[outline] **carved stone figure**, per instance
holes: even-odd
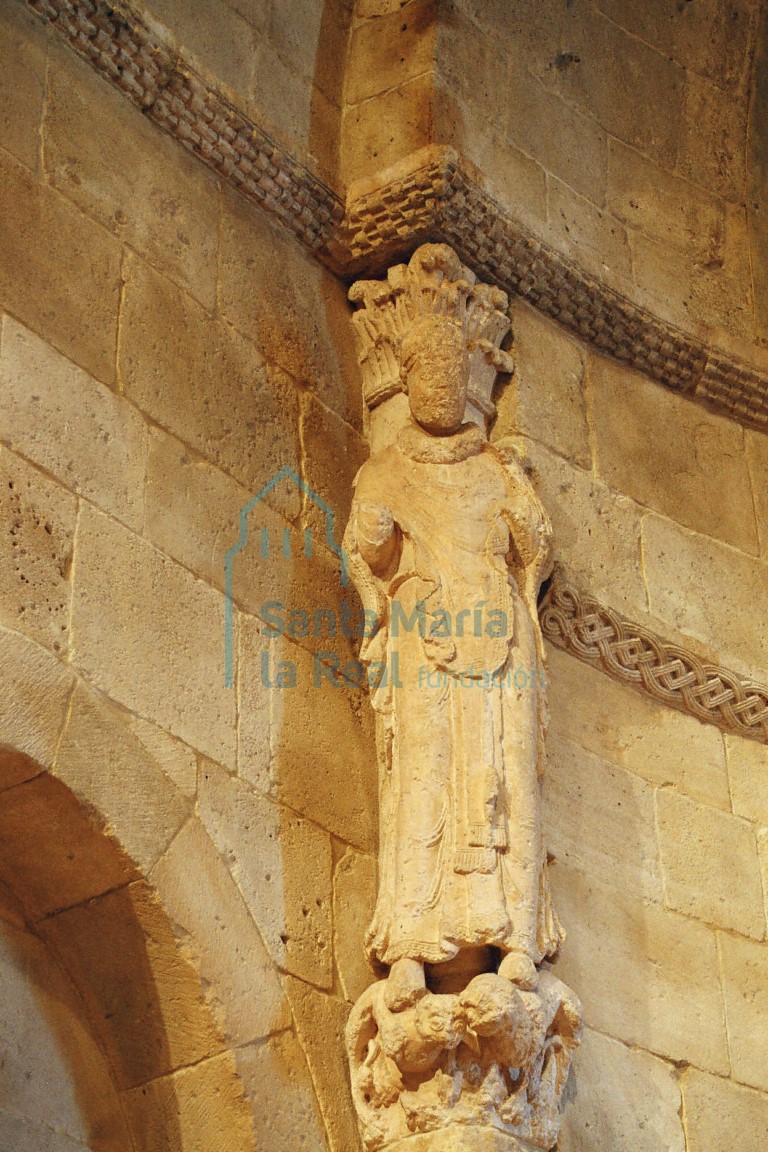
[[[546,721],[543,649],[536,609],[537,593],[550,567],[550,523],[510,445],[489,445],[485,428],[496,371],[512,364],[497,346],[508,329],[505,294],[476,281],[444,245],[424,245],[405,266],[390,270],[387,283],[362,282],[350,294],[365,306],[356,314],[369,405],[407,395],[408,413],[379,421],[374,453],[359,473],[344,547],[370,623],[360,657],[369,662],[380,771],[379,892],[367,943],[372,958],[389,968],[388,978],[367,991],[353,1010],[348,1032],[353,1085],[366,1142],[375,1149],[412,1134],[461,1125],[465,1137],[485,1123],[548,1149],[557,1137],[557,1102],[580,1029],[579,1005],[566,987],[538,966],[556,952],[563,936],[548,891],[539,799]]]

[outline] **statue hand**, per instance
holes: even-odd
[[[394,519],[391,510],[385,506],[362,500],[358,505],[357,514],[358,531],[365,540],[376,547],[383,545],[393,536],[395,529]]]

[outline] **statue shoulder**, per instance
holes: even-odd
[[[391,478],[401,459],[401,455],[393,444],[369,457],[359,469],[353,481],[356,496],[359,498],[364,490],[378,485],[383,481]]]

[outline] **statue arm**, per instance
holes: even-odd
[[[501,440],[495,446],[511,482],[511,499],[508,516],[513,540],[523,568],[535,595],[543,581],[551,573],[553,558],[551,523],[544,507],[524,471],[514,447],[510,441]]]

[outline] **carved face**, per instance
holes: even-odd
[[[442,317],[428,317],[416,324],[403,342],[403,381],[408,394],[411,413],[416,422],[427,431],[435,435],[448,435],[458,430],[464,418],[469,376],[469,364],[463,333],[459,325]]]

